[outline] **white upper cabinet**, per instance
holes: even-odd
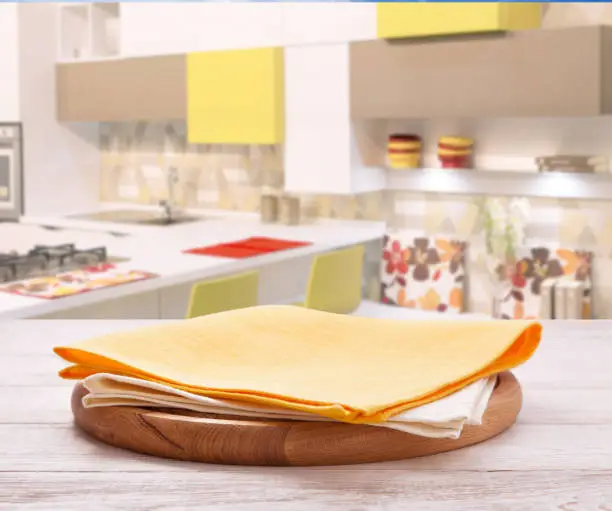
[[[325,44],[362,40],[376,39],[376,3],[287,3],[283,4],[283,37],[285,45]]]
[[[225,49],[313,44],[324,44],[376,38],[376,4],[372,3],[184,3],[132,3],[122,2],[121,7],[121,47],[123,56],[139,56]]]
[[[347,43],[327,45],[290,46],[285,51],[285,177],[285,190],[291,193],[313,193],[350,194],[378,190],[384,187],[384,172],[379,168],[366,166],[357,147],[356,128],[350,120],[349,81],[349,49]]]
[[[18,13],[19,3],[0,3],[0,61],[2,64],[2,75],[0,79],[0,122],[6,122],[17,121],[20,119],[19,104],[19,60]]]
[[[148,3],[122,3],[121,10],[122,52],[124,56],[135,56],[169,54],[224,49],[234,49],[256,47],[279,46],[283,44],[282,35],[283,4],[277,3],[174,3]]]

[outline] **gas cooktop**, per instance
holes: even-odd
[[[108,257],[106,247],[99,247],[87,249],[77,249],[74,244],[63,244],[54,246],[36,245],[24,255],[16,252],[0,253],[0,282],[10,282],[34,277],[54,275],[59,273],[97,265],[108,261]]]

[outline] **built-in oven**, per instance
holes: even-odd
[[[23,178],[22,145],[22,127],[20,123],[0,123],[0,221],[18,221],[23,214],[24,201],[23,194]]]

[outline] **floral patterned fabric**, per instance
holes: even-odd
[[[583,282],[585,286],[583,300],[583,319],[591,319],[592,260],[593,254],[590,252],[560,248],[535,247],[526,249],[529,254],[519,260],[514,267],[500,266],[498,270],[498,276],[507,284],[502,287],[501,296],[495,297],[498,302],[496,315],[503,319],[533,319],[538,318],[541,304],[541,290],[542,284],[545,280],[566,278]]]
[[[465,260],[466,243],[445,238],[416,237],[406,234],[385,235],[381,267],[381,302],[409,308],[450,313],[461,313],[464,307]]]

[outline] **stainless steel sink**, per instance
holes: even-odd
[[[165,217],[160,217],[152,218],[147,220],[143,220],[135,222],[136,224],[165,226],[204,220],[200,217],[190,216],[177,216],[169,219]]]
[[[166,226],[205,220],[203,217],[178,214],[170,219],[162,215],[158,212],[153,211],[127,210],[113,210],[97,212],[85,214],[74,215],[70,217],[74,219],[127,224],[145,225]]]

